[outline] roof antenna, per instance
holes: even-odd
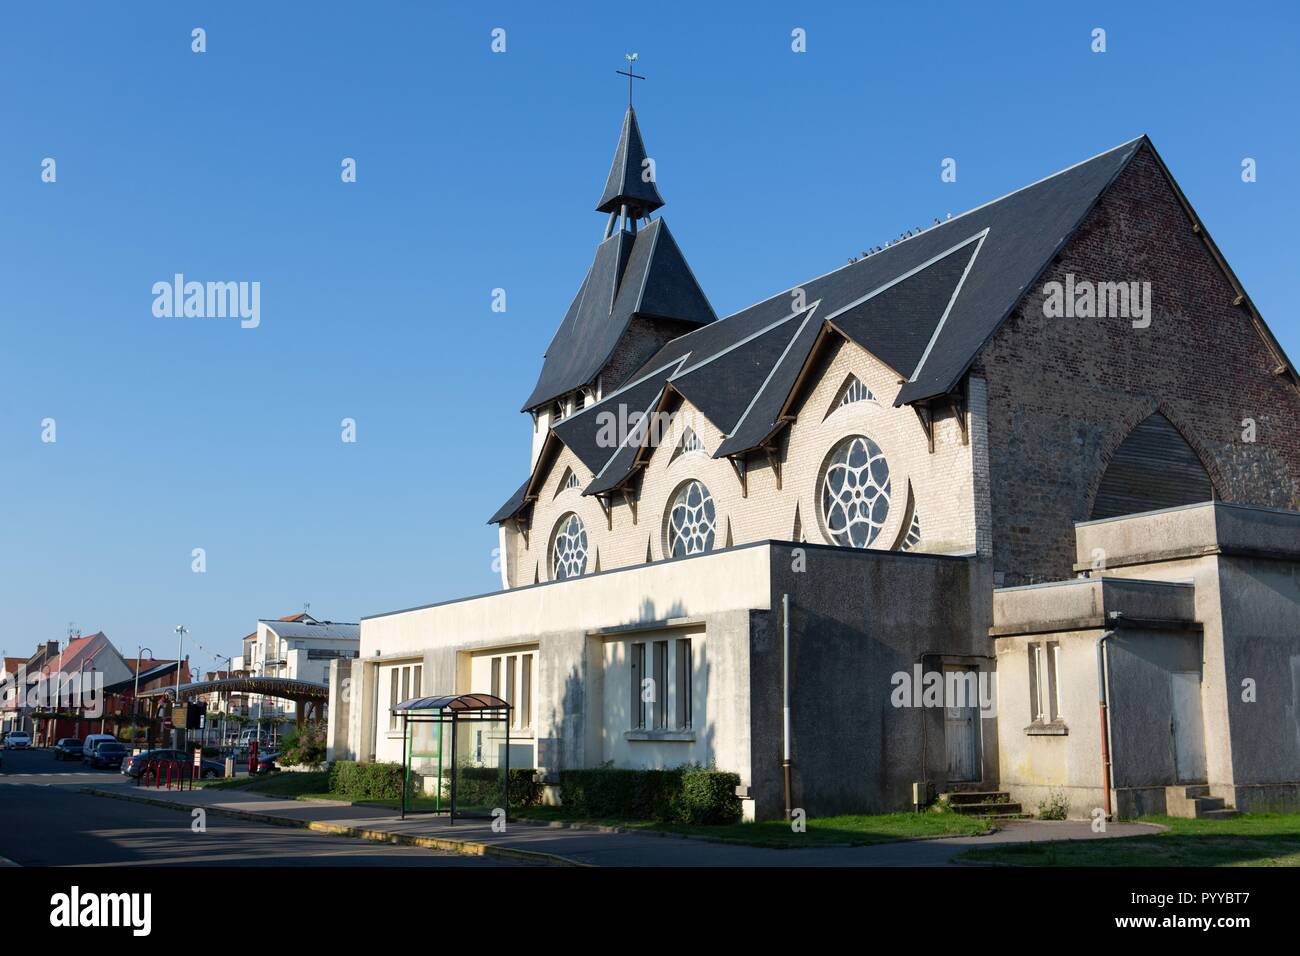
[[[639,57],[638,53],[633,52],[625,54],[625,58],[629,64],[629,71],[615,71],[619,75],[627,76],[629,93],[628,104],[630,110],[632,107],[633,79],[646,79],[646,77],[636,74],[632,71],[632,67]]]

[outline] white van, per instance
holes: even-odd
[[[83,763],[89,763],[93,755],[96,748],[102,743],[109,741],[117,741],[116,736],[111,734],[91,734],[86,737],[83,742]]]

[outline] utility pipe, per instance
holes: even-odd
[[[783,629],[783,670],[782,687],[783,709],[783,757],[782,762],[785,820],[790,821],[792,814],[791,779],[791,719],[789,665],[790,635],[790,596],[786,592],[782,597]]]
[[[1096,641],[1096,651],[1097,661],[1103,785],[1105,819],[1110,820],[1112,816],[1111,791],[1113,780],[1113,770],[1109,742],[1109,734],[1110,722],[1108,712],[1105,642],[1115,637],[1115,629],[1107,629]],[[1112,611],[1112,617],[1117,618],[1117,614]]]

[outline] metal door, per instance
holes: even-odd
[[[1204,782],[1207,776],[1201,698],[1201,683],[1199,671],[1175,672],[1170,674],[1172,707],[1171,729],[1175,758],[1177,783],[1191,783]]]

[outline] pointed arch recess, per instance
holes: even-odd
[[[1165,413],[1155,408],[1139,420],[1104,459],[1088,509],[1089,521],[1202,502],[1217,497],[1215,484],[1200,454]]]

